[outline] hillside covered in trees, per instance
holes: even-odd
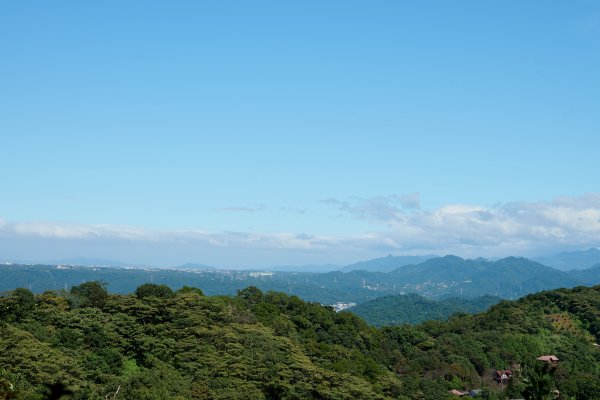
[[[205,296],[200,289],[185,287],[173,292],[169,287],[153,284],[142,285],[131,295],[108,294],[99,282],[87,282],[65,291],[52,291],[35,296],[25,288],[3,293],[0,303],[0,398],[43,399],[51,391],[72,393],[64,398],[79,399],[423,399],[433,400],[453,398],[449,390],[482,390],[480,397],[490,399],[526,398],[535,399],[549,398],[555,389],[560,391],[559,399],[600,399],[600,350],[596,344],[600,339],[600,286],[555,290],[531,295],[514,302],[504,301],[477,315],[458,315],[445,322],[431,321],[417,326],[403,325],[376,329],[348,312],[335,313],[332,308],[277,292],[263,292],[253,286],[243,289],[235,296]],[[492,380],[495,370],[512,370],[512,378],[501,385]],[[558,356],[560,362],[551,367],[535,358],[549,354]]]
[[[439,300],[431,300],[416,294],[405,294],[407,295],[384,296],[352,307],[347,310],[362,318],[368,323],[375,326],[397,325],[406,323],[413,324],[424,322],[430,320],[443,320],[457,313],[473,314],[485,310],[502,300],[496,296],[484,296],[472,299],[466,298],[450,298]]]

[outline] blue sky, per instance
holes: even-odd
[[[193,261],[225,266],[344,262],[387,254],[452,253],[467,256],[525,255],[600,245],[600,73],[600,5],[593,1],[475,2],[193,2],[21,2],[0,5],[0,149],[2,153],[0,215],[0,259],[41,260],[79,256],[113,258],[159,265]]]

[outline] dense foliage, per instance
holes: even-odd
[[[70,389],[72,399],[421,399],[449,399],[449,389],[483,389],[482,397],[490,399],[519,398],[547,398],[554,389],[560,390],[561,399],[600,399],[600,349],[594,343],[600,339],[600,287],[565,289],[539,293],[514,302],[503,301],[480,315],[455,315],[448,321],[430,321],[417,326],[403,325],[376,329],[348,312],[335,313],[332,309],[278,292],[263,292],[255,287],[248,287],[233,297],[206,297],[198,290],[187,288],[173,292],[159,285],[145,285],[134,295],[101,294],[103,283],[91,282],[72,288],[70,292],[52,291],[35,296],[25,288],[9,291],[0,300],[0,398],[41,399],[51,390]],[[510,383],[500,386],[491,379],[495,369],[511,369],[515,373]],[[544,354],[556,354],[561,360],[557,367],[545,367],[535,358]]]
[[[444,320],[456,313],[465,313],[472,314],[486,310],[491,306],[501,301],[499,297],[489,296],[484,296],[472,299],[464,298],[449,298],[441,300],[431,300],[416,294],[405,294],[407,295],[385,296],[354,306],[348,310],[364,319],[368,323],[375,326],[396,325],[408,323],[413,324],[420,323],[429,320]]]

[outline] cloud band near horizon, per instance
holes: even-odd
[[[485,256],[530,255],[600,246],[600,194],[590,194],[574,197],[561,197],[548,202],[512,202],[486,206],[458,204],[445,206],[432,210],[424,210],[419,207],[418,194],[405,196],[380,196],[368,199],[337,200],[328,198],[324,203],[339,210],[345,217],[368,221],[373,229],[354,235],[332,235],[285,231],[274,233],[190,230],[161,231],[110,225],[81,225],[40,222],[8,221],[0,219],[0,256],[9,259],[46,259],[54,257],[69,257],[90,256],[108,258],[128,256],[131,262],[149,262],[145,257],[155,257],[155,264],[162,265],[184,261],[210,262],[216,265],[259,265],[350,262],[363,257],[375,257],[389,253],[400,254],[454,254],[467,257]],[[80,254],[87,250],[94,254]]]

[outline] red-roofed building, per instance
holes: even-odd
[[[498,383],[502,383],[506,382],[511,379],[512,375],[512,371],[510,370],[497,370],[494,374],[494,378]]]

